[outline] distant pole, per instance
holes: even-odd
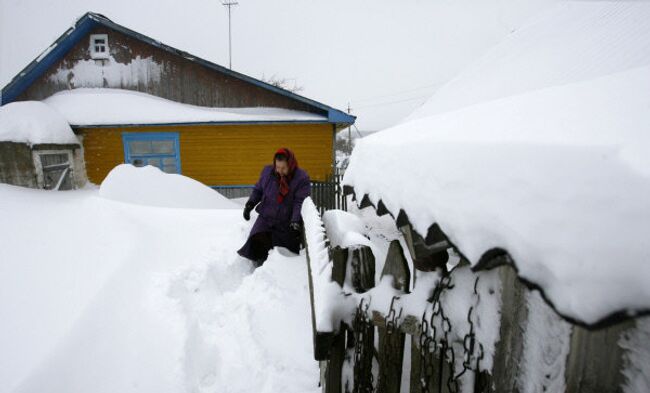
[[[351,130],[352,126],[350,125],[348,128],[348,151],[351,155],[352,147],[352,143]],[[348,114],[351,114],[351,106],[349,101],[347,111]]]
[[[239,3],[235,0],[221,0],[222,5],[226,6],[228,9],[229,32],[229,68],[232,69],[232,38],[231,17],[231,8]]]

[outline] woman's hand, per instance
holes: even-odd
[[[301,225],[299,222],[291,222],[289,226],[290,230],[298,234],[300,234],[302,226]]]
[[[254,206],[251,202],[247,202],[243,211],[243,216],[246,221],[249,221],[250,219],[250,214],[254,207]]]

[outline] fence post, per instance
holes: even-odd
[[[342,374],[342,368],[345,356],[346,346],[346,332],[345,325],[341,323],[338,333],[334,336],[329,359],[327,362],[326,369],[324,392],[329,393],[340,393],[342,386],[341,378]],[[348,255],[348,250],[336,246],[332,251],[333,266],[332,273],[332,279],[342,286],[345,278]]]
[[[400,331],[398,327],[398,321],[401,311],[395,309],[394,304],[395,298],[391,304],[391,308],[385,318],[385,327],[379,327],[379,378],[377,388],[378,393],[399,393],[401,387],[405,334]],[[405,292],[409,292],[410,276],[410,271],[399,240],[393,240],[390,244],[382,274],[382,276],[391,275],[393,279],[392,284],[394,288]]]
[[[353,329],[352,335],[350,335],[349,344],[354,353],[353,393],[365,393],[374,391],[372,372],[372,361],[375,354],[375,327],[371,322],[367,313],[367,305],[362,301],[357,310],[357,314],[352,327]],[[363,246],[352,250],[351,266],[352,272],[351,277],[352,281],[352,285],[356,292],[363,293],[371,289],[375,286],[375,259],[371,249],[367,246]]]

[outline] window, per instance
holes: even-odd
[[[90,37],[90,52],[91,58],[96,59],[106,59],[109,57],[108,42],[108,34],[92,34]]]
[[[38,183],[41,188],[49,190],[70,190],[74,188],[72,168],[72,151],[34,151],[34,158],[35,164],[37,171]]]
[[[181,173],[179,145],[178,133],[169,132],[171,133],[123,133],[123,141],[125,156],[125,162],[133,165],[139,167],[150,165],[157,167],[167,173]]]

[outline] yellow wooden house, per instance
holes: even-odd
[[[262,167],[270,162],[277,147],[287,147],[294,150],[301,166],[307,170],[313,180],[325,180],[332,170],[334,155],[333,142],[337,131],[354,123],[355,117],[323,104],[199,58],[126,28],[99,14],[87,13],[69,30],[2,89],[2,105],[15,101],[39,100],[50,105],[64,116],[82,141],[87,178],[93,183],[100,184],[111,169],[122,163],[156,166],[166,172],[184,174],[232,196],[245,195],[256,181]]]

